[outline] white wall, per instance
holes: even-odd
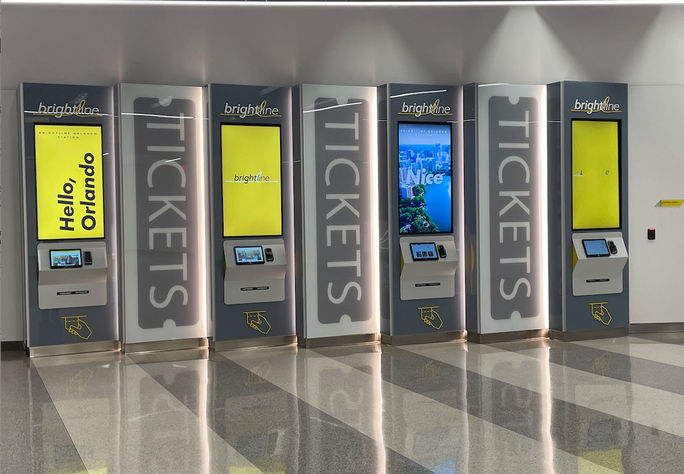
[[[629,104],[630,110],[629,144],[630,280],[630,307],[632,323],[684,322],[684,311],[681,303],[684,290],[684,207],[658,207],[660,199],[684,199],[684,117],[682,110],[684,103],[684,85],[672,86],[638,86],[630,86]],[[647,230],[650,226],[656,228],[656,241],[647,241]]]
[[[644,85],[632,94],[630,144],[639,150],[634,129],[639,111],[652,111],[647,102],[650,94],[658,98],[661,90],[647,84],[684,85],[684,6],[471,6],[458,4],[426,6],[390,5],[289,6],[273,3],[227,5],[20,5],[2,4],[3,51],[0,60],[3,90],[13,90],[23,81],[111,85],[120,82],[203,85],[209,82],[266,84],[327,83],[346,85],[373,85],[389,82],[465,83],[476,82],[545,83],[564,79],[625,82]],[[659,315],[684,322],[684,312],[677,310],[676,293],[661,293],[658,313],[646,309],[662,286],[657,278],[645,278],[648,262],[640,253],[646,244],[640,238],[656,216],[676,216],[640,208],[634,198],[630,202],[632,238],[631,260],[633,321],[659,321]],[[651,143],[653,152],[630,151],[631,191],[648,194],[672,176],[678,132]],[[2,184],[18,181],[16,155],[4,146],[16,116],[3,106],[2,149]],[[2,278],[3,339],[12,339],[8,328],[16,327],[15,292]],[[677,227],[662,227],[654,247],[664,255],[679,255],[682,251],[673,240]],[[5,255],[19,254],[18,240],[10,245],[10,230],[18,228],[17,214],[2,218]],[[4,191],[3,210],[18,209],[18,194]],[[660,257],[666,275],[676,275],[676,260]],[[17,262],[4,262],[4,275],[18,274]],[[672,177],[670,192],[677,195],[677,184]],[[641,171],[642,160],[647,160],[652,167]]]

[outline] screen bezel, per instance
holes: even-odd
[[[257,237],[282,237],[284,226],[284,201],[283,178],[283,154],[284,142],[281,124],[261,123],[241,123],[221,122],[218,129],[220,165],[221,166],[220,175],[221,212],[221,232],[224,238]],[[225,227],[224,212],[224,198],[223,185],[224,181],[223,168],[223,144],[222,131],[224,126],[255,127],[272,127],[278,129],[279,143],[280,201],[280,211],[281,215],[280,224],[280,234],[226,234],[223,230]]]
[[[265,257],[264,253],[263,246],[257,245],[252,246],[234,246],[234,254],[236,265],[254,265],[265,264]],[[249,249],[257,249],[257,247],[260,251],[261,257],[261,261],[247,262],[243,262],[239,261],[238,254],[238,250]]]
[[[574,118],[570,120],[570,154],[571,158],[570,163],[570,168],[568,173],[571,177],[570,186],[570,224],[573,231],[609,230],[618,230],[622,229],[623,217],[623,201],[622,197],[623,185],[622,178],[623,174],[622,165],[622,119],[584,119]],[[574,207],[572,203],[572,195],[573,185],[572,172],[574,155],[572,157],[573,135],[573,122],[611,122],[617,124],[617,136],[618,154],[617,158],[618,178],[618,200],[619,211],[618,218],[619,222],[617,227],[597,227],[593,228],[575,227],[573,221],[574,211]]]
[[[453,146],[454,138],[453,134],[454,132],[452,124],[448,122],[422,122],[398,121],[396,129],[396,142],[397,146],[396,151],[397,162],[396,166],[397,174],[395,191],[397,198],[397,226],[398,234],[402,236],[409,236],[450,235],[454,233],[454,194],[454,159]],[[451,231],[426,232],[401,232],[399,225],[400,223],[400,194],[399,180],[400,176],[399,151],[400,144],[399,131],[402,125],[430,125],[449,126],[450,153],[451,189],[450,216]]]
[[[55,242],[79,240],[101,240],[107,238],[107,203],[106,199],[107,193],[107,185],[105,177],[105,169],[104,158],[105,154],[104,133],[104,128],[103,124],[91,124],[75,123],[71,122],[67,123],[56,123],[33,123],[33,133],[32,137],[34,165],[33,173],[34,195],[35,222],[36,240],[39,242]],[[82,127],[96,127],[100,129],[101,148],[102,152],[100,157],[102,166],[102,236],[94,236],[53,238],[40,238],[38,223],[38,201],[37,164],[36,141],[36,126]]]
[[[584,251],[585,254],[587,258],[606,257],[610,257],[610,249],[605,238],[601,239],[602,238],[599,238],[595,239],[582,239],[582,243]],[[601,254],[600,255],[594,254],[589,254],[587,250],[586,242],[594,242],[596,241],[602,241],[604,244],[607,252],[605,255]]]
[[[82,249],[51,249],[49,251],[50,269],[66,269],[83,268],[83,254]],[[52,259],[53,252],[78,252],[79,258],[79,265],[61,266],[57,266],[53,265],[53,257]]]
[[[437,251],[436,242],[413,242],[409,244],[411,254],[413,261],[430,261],[439,260],[439,255]],[[424,257],[416,258],[413,248],[415,246],[432,245],[434,252],[434,257]]]

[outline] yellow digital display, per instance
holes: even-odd
[[[102,135],[100,126],[55,125],[35,124],[34,130],[38,240],[67,239],[104,238],[103,182],[102,171]]]
[[[572,123],[572,191],[573,229],[604,229],[620,227],[620,194],[618,121],[597,121],[575,120]]]
[[[223,237],[264,236],[282,235],[280,126],[227,125],[223,124],[221,130],[223,213]]]

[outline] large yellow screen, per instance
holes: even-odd
[[[52,125],[42,125],[36,124],[34,130],[38,240],[65,239],[104,238],[102,158],[101,126]]]
[[[282,235],[280,126],[221,125],[221,132],[223,193],[223,237],[262,236]]]
[[[620,192],[618,123],[613,121],[592,121],[574,120],[572,124],[572,183],[573,229],[589,229],[620,228]]]

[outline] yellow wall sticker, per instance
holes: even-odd
[[[684,205],[684,200],[676,199],[666,199],[668,200],[662,199],[659,203],[661,207],[680,207],[683,203]]]
[[[620,228],[620,195],[618,123],[614,121],[599,121],[573,120],[572,125],[572,183],[573,229]]]
[[[36,125],[34,131],[35,145],[38,240],[56,239],[104,238],[102,154],[101,126],[52,125]]]
[[[264,236],[282,235],[280,126],[221,125],[223,211],[223,237]]]

